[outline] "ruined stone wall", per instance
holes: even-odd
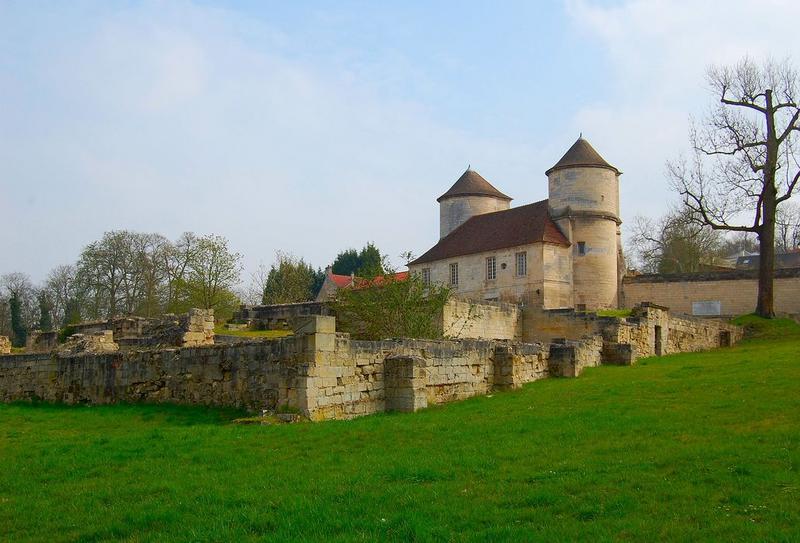
[[[61,356],[45,354],[20,355],[0,357],[0,400],[5,402],[37,398],[42,400],[69,403],[164,402],[241,407],[256,411],[296,401],[296,383],[299,363],[293,358],[297,353],[296,342],[282,340],[234,346],[215,346],[147,351]]]
[[[6,336],[0,336],[0,355],[7,354],[11,353],[11,343],[10,339]]]
[[[523,341],[547,343],[563,339],[570,340],[583,340],[597,336],[603,337],[604,359],[606,363],[629,364],[642,357],[703,350],[734,344],[742,338],[742,329],[717,319],[699,319],[686,316],[682,317],[671,315],[667,308],[644,302],[632,310],[631,316],[626,318],[606,316],[568,310],[554,310],[544,311],[534,308],[526,308],[523,312]]]
[[[731,272],[715,272],[691,274],[658,274],[627,277],[623,280],[623,305],[630,308],[644,301],[649,301],[669,308],[674,313],[693,315],[696,309],[719,308],[719,315],[728,317],[751,313],[755,310],[758,290],[757,270],[738,270]],[[777,313],[792,315],[800,314],[800,268],[775,269],[774,294],[775,309]]]
[[[673,323],[664,309],[647,306],[636,318],[604,320],[600,332],[579,340],[561,340],[552,345],[488,340],[414,340],[354,341],[335,330],[335,318],[321,316],[309,317],[298,326],[293,336],[275,340],[221,345],[131,351],[6,355],[0,356],[0,401],[12,401],[36,398],[64,403],[163,402],[240,407],[257,412],[264,409],[293,408],[313,420],[344,419],[389,410],[412,411],[424,407],[517,387],[549,376],[577,377],[584,368],[605,363],[632,363],[638,356],[651,355],[650,330],[656,326],[665,326],[662,338],[667,352],[712,346],[718,330],[710,320],[706,329],[691,319],[678,319]],[[97,336],[113,334],[109,330]]]

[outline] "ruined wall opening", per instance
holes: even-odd
[[[730,331],[721,331],[719,334],[719,347],[731,347],[731,335]]]
[[[654,330],[654,348],[656,356],[661,356],[663,353],[662,330],[662,327],[659,325],[655,325]]]

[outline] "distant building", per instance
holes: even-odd
[[[775,263],[774,267],[777,269],[800,267],[800,248],[798,248],[786,253],[779,253],[775,255]],[[738,257],[736,263],[736,269],[758,269],[760,262],[760,254],[752,254]]]
[[[315,302],[321,302],[328,301],[334,298],[338,290],[344,288],[365,288],[369,286],[378,286],[385,280],[383,276],[379,276],[373,279],[369,279],[358,277],[353,274],[349,275],[334,274],[330,265],[325,271],[325,278],[319,292],[315,298]],[[409,271],[394,273],[393,278],[400,281],[407,280]]]

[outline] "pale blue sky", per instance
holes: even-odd
[[[671,197],[663,173],[665,162],[684,148],[689,114],[700,114],[708,101],[702,77],[707,64],[732,62],[744,55],[800,58],[794,27],[800,15],[798,2],[583,1],[551,2],[89,2],[0,2],[0,272],[25,271],[40,281],[53,266],[74,261],[82,246],[112,229],[154,230],[173,238],[185,230],[226,235],[250,271],[282,248],[323,267],[342,249],[372,240],[393,258],[408,249],[420,255],[439,237],[436,200],[470,164],[519,205],[547,197],[544,170],[555,163],[581,132],[612,163],[624,171],[621,189],[623,219],[664,212]]]

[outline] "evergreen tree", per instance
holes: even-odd
[[[359,251],[351,248],[339,253],[334,261],[332,265],[332,272],[341,275],[347,275],[354,274],[359,277],[370,279],[374,278],[384,273],[383,257],[378,249],[371,241]]]
[[[62,325],[66,327],[70,325],[79,323],[81,320],[80,304],[78,300],[74,298],[71,298],[66,301],[65,305],[64,316]]]
[[[302,259],[298,259],[290,254],[278,253],[278,263],[272,265],[268,275],[264,290],[263,299],[263,304],[274,304],[304,302],[313,299],[321,286],[325,274],[320,270],[316,270]]]
[[[359,260],[359,267],[355,275],[369,279],[374,278],[384,273],[383,259],[380,252],[376,246],[370,242],[361,250],[358,256]]]
[[[39,311],[40,315],[39,322],[39,330],[43,331],[43,332],[52,330],[53,325],[52,321],[51,304],[45,291],[43,291],[38,294]]]
[[[27,340],[27,330],[22,318],[21,303],[20,299],[17,293],[13,292],[9,301],[12,331],[13,335],[12,342],[13,346],[18,347],[24,347]]]
[[[334,274],[345,275],[355,274],[361,266],[358,250],[351,248],[339,253],[334,261],[332,265],[332,271]]]

